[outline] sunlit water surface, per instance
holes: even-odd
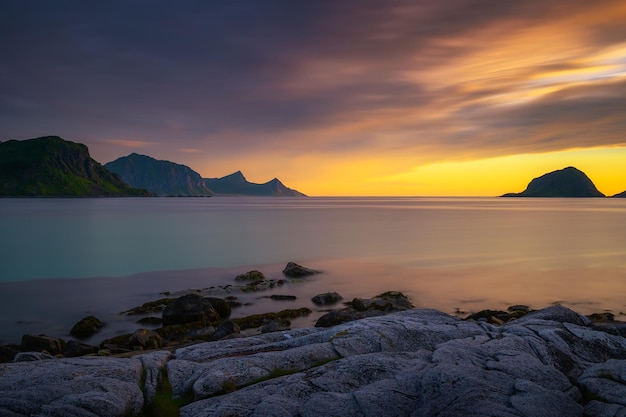
[[[305,306],[315,310],[314,314],[293,324],[299,326],[312,325],[322,312],[309,299],[319,292],[337,291],[346,299],[368,297],[387,290],[400,290],[409,295],[417,307],[433,307],[450,313],[525,304],[538,309],[558,302],[585,314],[608,310],[619,316],[626,308],[626,199],[376,198],[278,198],[216,197],[212,198],[0,199],[0,342],[17,342],[23,333],[43,333],[67,338],[72,324],[87,314],[95,314],[109,325],[94,341],[139,327],[119,312],[160,297],[159,292],[233,284],[234,275],[258,268],[270,278],[283,278],[281,270],[289,260],[322,270],[323,274],[267,292],[243,296],[252,304],[234,311],[233,316]],[[282,302],[260,298],[274,293],[297,295],[297,302]]]

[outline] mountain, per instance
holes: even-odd
[[[148,156],[133,153],[127,156],[119,158],[104,165],[106,169],[121,176],[125,182],[135,187],[145,188],[160,196],[210,196],[214,194],[206,185],[204,179],[196,172],[186,166],[163,160],[157,160]]]
[[[626,198],[626,191],[619,193],[612,196],[614,198]]]
[[[134,153],[130,155],[105,164],[104,167],[117,174],[127,183],[133,186],[145,188],[156,194],[164,196],[211,196],[216,194],[225,195],[281,196],[306,196],[301,193],[286,186],[276,178],[264,184],[249,183],[240,170],[223,178],[203,178],[196,172],[187,166],[163,160],[157,160],[148,156],[140,155]]]
[[[58,197],[85,197],[148,196],[153,195],[146,190],[133,188],[124,183],[120,177],[110,172],[90,157],[88,149],[85,145],[68,141],[56,136],[49,136],[20,141],[12,140],[0,143],[0,196],[35,196]]]
[[[605,195],[598,190],[590,179],[581,171],[573,167],[568,167],[561,170],[550,172],[532,180],[528,185],[525,191],[518,193],[509,193],[502,196],[504,197],[605,197]]]
[[[232,195],[276,196],[301,197],[306,195],[285,186],[281,181],[276,178],[266,183],[259,184],[248,182],[240,170],[223,178],[217,178],[205,179],[206,185],[217,194]]]

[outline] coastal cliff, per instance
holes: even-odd
[[[44,354],[20,357],[24,360],[0,366],[0,414],[9,416],[47,416],[58,415],[120,417],[131,415],[157,415],[162,407],[171,407],[183,417],[202,416],[382,416],[542,416],[593,417],[625,415],[626,406],[626,338],[620,336],[620,328],[600,328],[592,326],[590,320],[564,307],[556,306],[534,312],[500,326],[481,321],[465,321],[435,310],[408,310],[359,320],[333,327],[288,330],[254,336],[194,344],[171,352],[160,350],[139,354],[129,358],[91,357],[57,359]]]
[[[0,143],[0,196],[89,197],[150,196],[151,193],[143,189],[133,188],[124,183],[119,176],[108,171],[101,165],[90,157],[88,149],[85,145],[68,141],[56,136],[48,136],[34,139],[19,141],[12,140]]]

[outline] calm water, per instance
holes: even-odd
[[[26,331],[62,335],[87,312],[101,315],[111,323],[108,332],[126,331],[127,321],[120,318],[118,312],[159,296],[158,292],[230,284],[234,275],[255,268],[279,279],[284,263],[293,260],[325,272],[307,282],[290,284],[276,292],[299,295],[297,303],[283,304],[256,297],[253,306],[236,314],[306,305],[313,308],[309,300],[316,292],[339,291],[347,300],[357,296],[372,296],[384,290],[402,290],[409,294],[417,306],[438,308],[448,312],[496,308],[522,303],[538,308],[558,302],[584,313],[607,310],[618,314],[626,309],[626,199],[376,198],[213,198],[62,199],[0,199],[0,341],[11,341]]]

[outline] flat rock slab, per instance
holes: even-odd
[[[249,416],[359,416],[403,416],[584,417],[626,416],[626,338],[595,329],[585,317],[563,307],[550,307],[498,327],[482,322],[465,321],[434,310],[411,310],[355,321],[334,327],[289,330],[249,337],[197,344],[179,349],[174,353],[159,351],[125,359],[100,358],[46,359],[0,365],[0,416],[90,416],[122,417],[140,414],[144,403],[150,402],[165,368],[174,395],[192,400],[180,410],[182,417]]]
[[[4,417],[26,416],[31,417],[55,416],[88,417],[118,417],[140,413],[144,403],[143,394],[140,386],[142,371],[142,362],[137,359],[122,359],[90,357],[80,358],[52,359],[4,364],[0,365],[0,415]]]

